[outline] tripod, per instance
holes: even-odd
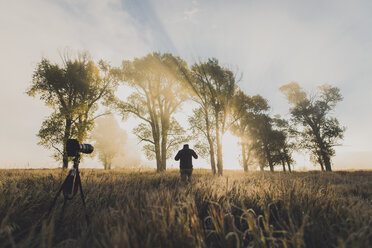
[[[85,199],[82,187],[79,170],[80,156],[80,154],[77,154],[73,160],[74,164],[73,163],[73,167],[69,172],[59,190],[56,194],[54,199],[50,207],[47,215],[49,215],[55,205],[58,198],[61,192],[63,191],[64,201],[61,214],[61,218],[63,216],[65,207],[67,202],[67,200],[72,200],[73,198],[76,194],[79,188],[80,192],[80,195],[84,209],[86,220],[89,225],[89,220],[86,209]]]

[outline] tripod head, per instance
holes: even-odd
[[[78,153],[73,160],[73,169],[79,170],[77,169],[79,169],[79,165],[81,156],[80,153]]]
[[[72,169],[70,169],[63,185],[62,186],[63,194],[66,200],[71,200],[76,194],[78,190],[78,188],[81,183],[80,174],[79,170],[80,158],[81,158],[80,153],[77,153],[74,158],[73,161],[73,165]]]

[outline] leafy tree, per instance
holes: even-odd
[[[232,129],[233,134],[240,138],[241,153],[242,159],[242,164],[244,171],[248,171],[248,164],[250,164],[253,159],[254,141],[252,136],[250,132],[250,127],[255,116],[256,115],[260,114],[269,109],[266,99],[262,98],[259,94],[251,97],[245,94],[243,91],[239,90],[234,97],[232,116],[233,121],[231,131]]]
[[[291,127],[288,121],[284,119],[281,119],[279,115],[278,115],[273,118],[273,123],[275,127],[275,129],[279,132],[278,137],[280,141],[279,143],[280,143],[278,147],[278,152],[279,160],[280,160],[283,167],[283,171],[286,172],[286,164],[290,173],[292,170],[291,165],[294,161],[292,157],[292,155],[293,151],[297,149],[297,147],[295,141],[295,137],[296,133]]]
[[[215,136],[215,142],[217,158],[217,164],[218,174],[222,176],[223,170],[222,143],[222,136],[227,130],[227,121],[230,114],[232,101],[236,88],[236,81],[235,76],[232,71],[219,65],[218,60],[213,58],[208,60],[207,62],[201,62],[192,66],[190,73],[185,73],[185,70],[182,70],[192,90],[195,95],[194,99],[200,106],[204,110],[200,113],[204,114],[203,119],[205,122],[207,140],[208,140],[211,162],[212,171],[215,172],[214,159],[214,151],[213,136]],[[209,118],[213,115],[214,127],[214,135],[211,135],[213,121]]]
[[[259,163],[262,172],[267,165],[270,169],[270,171],[274,171],[274,167],[277,165],[283,165],[283,169],[285,172],[285,164],[286,162],[290,164],[292,161],[291,155],[291,151],[288,144],[286,133],[282,130],[278,129],[276,125],[277,120],[274,118],[272,118],[264,111],[268,110],[268,105],[263,112],[262,110],[260,113],[252,114],[249,119],[248,132],[250,136],[251,144],[251,148],[254,152],[255,156]]]
[[[276,165],[280,165],[281,163],[284,172],[286,172],[286,163],[287,163],[289,171],[291,172],[291,164],[293,161],[287,142],[287,138],[285,132],[278,130],[275,129],[271,131],[271,135],[270,146],[272,154],[272,164]],[[273,171],[273,169],[271,165],[269,170]]]
[[[211,165],[212,173],[216,175],[216,143],[215,130],[216,124],[215,119],[215,115],[213,112],[210,101],[212,97],[211,95],[213,91],[211,91],[211,86],[203,80],[201,76],[196,73],[198,70],[198,66],[196,63],[192,68],[192,70],[189,70],[181,64],[177,65],[183,74],[185,78],[191,89],[192,94],[191,95],[192,100],[200,106],[196,109],[194,109],[194,115],[189,118],[189,121],[193,135],[193,139],[197,141],[197,143],[194,148],[198,149],[198,152],[201,157],[207,157],[209,153],[209,160]]]
[[[215,122],[212,114],[209,107],[207,106],[197,108],[193,110],[193,116],[189,117],[189,122],[191,127],[193,140],[194,138],[195,142],[196,140],[194,148],[197,149],[199,155],[204,158],[208,158],[211,165],[212,173],[216,175],[216,166],[215,162],[216,160],[215,155],[216,147],[216,140],[214,132],[215,126]]]
[[[141,58],[137,58],[132,61],[123,61],[119,78],[122,82],[130,86],[135,91],[128,98],[124,100],[117,97],[114,101],[116,107],[125,118],[128,113],[140,119],[143,123],[134,130],[139,139],[147,143],[143,148],[148,156],[156,158],[157,171],[162,171],[166,170],[166,160],[172,150],[188,138],[184,135],[184,130],[178,122],[172,117],[179,109],[181,105],[188,97],[189,93],[184,83],[184,76],[178,66],[186,67],[187,65],[181,58],[168,54],[153,53]]]
[[[292,162],[289,146],[287,139],[287,134],[285,131],[285,124],[284,120],[277,118],[271,118],[267,113],[269,107],[266,99],[262,98],[259,94],[251,97],[240,90],[235,94],[232,115],[232,130],[235,135],[241,138],[242,158],[243,170],[248,171],[248,165],[254,157],[258,160],[262,171],[264,167],[269,166],[271,171],[274,171],[274,166],[280,164],[288,163]]]
[[[249,127],[250,129],[250,133],[253,139],[253,148],[256,156],[259,162],[261,171],[263,171],[264,167],[269,166],[271,171],[274,171],[274,167],[278,160],[278,156],[276,156],[277,148],[279,144],[278,135],[272,128],[272,120],[267,114],[261,113],[254,116]]]
[[[293,122],[301,126],[302,128],[299,132],[302,147],[310,150],[312,155],[316,157],[321,166],[325,167],[326,171],[331,171],[331,158],[335,153],[333,146],[338,145],[338,141],[343,138],[343,134],[346,128],[341,127],[337,119],[330,116],[336,105],[342,98],[340,91],[337,87],[333,87],[327,84],[319,86],[316,94],[312,95],[307,94],[297,83],[293,82],[291,83],[280,87],[280,91],[286,96],[288,101],[293,106],[290,110]]]
[[[38,144],[50,149],[54,148],[55,151],[54,156],[58,162],[62,157],[63,164],[63,168],[67,168],[68,164],[68,158],[66,150],[66,143],[68,139],[73,137],[82,142],[86,139],[88,133],[94,126],[95,113],[97,112],[99,100],[107,96],[113,89],[115,84],[108,64],[102,61],[98,62],[98,66],[88,57],[87,53],[82,53],[75,59],[65,59],[62,65],[54,64],[44,58],[41,61],[37,66],[34,72],[31,86],[26,93],[31,96],[39,95],[46,105],[52,108],[53,112],[43,123],[37,135],[40,139]]]

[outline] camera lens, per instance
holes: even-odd
[[[94,148],[92,145],[88,144],[80,144],[80,152],[87,154],[89,154],[93,152]]]

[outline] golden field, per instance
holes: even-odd
[[[180,181],[178,171],[173,170],[162,173],[147,171],[115,170],[109,171],[81,169],[81,177],[86,200],[89,223],[85,219],[84,210],[79,194],[67,203],[63,216],[61,215],[63,202],[62,193],[52,212],[47,216],[48,209],[65,176],[67,171],[58,170],[0,170],[0,247],[372,247],[372,171],[334,172],[330,173],[312,172],[277,173],[263,172],[252,172],[248,173],[227,171],[223,177],[212,176],[208,170],[194,170],[192,182],[188,184]]]

